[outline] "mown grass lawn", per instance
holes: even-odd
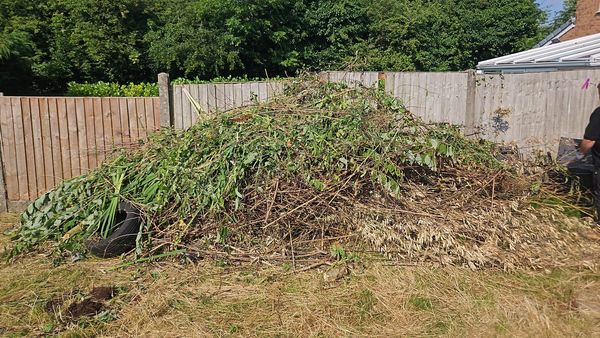
[[[192,336],[242,337],[255,336],[263,337],[452,336],[600,336],[600,274],[587,270],[518,271],[504,272],[492,269],[477,271],[461,268],[435,268],[423,266],[388,266],[378,262],[366,261],[363,266],[351,267],[349,275],[334,283],[324,283],[322,271],[315,270],[293,273],[282,267],[224,267],[207,260],[190,266],[169,261],[115,269],[120,263],[119,259],[105,260],[89,259],[53,266],[51,258],[40,254],[27,256],[12,263],[2,261],[0,267],[0,336],[60,336],[64,337],[101,336],[187,337]],[[69,305],[89,297],[91,289],[100,286],[114,287],[115,298],[99,301],[102,307],[95,316],[82,316],[76,319],[69,316]],[[2,230],[7,229],[13,218],[4,214]],[[0,248],[8,244],[8,237],[0,235]]]

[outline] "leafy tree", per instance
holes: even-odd
[[[453,14],[456,18],[461,18],[460,28],[458,30],[460,46],[463,56],[460,61],[452,68],[457,69],[473,68],[479,60],[480,61],[528,49],[544,37],[545,33],[542,26],[546,19],[546,15],[533,0],[455,0]]]
[[[307,2],[307,10],[305,14],[305,23],[306,38],[303,42],[303,64],[314,69],[326,69],[330,67],[338,67],[355,63],[357,54],[364,48],[369,48],[366,43],[369,38],[371,20],[369,16],[369,8],[371,1],[365,0],[323,0]]]
[[[155,27],[145,36],[150,45],[149,54],[152,58],[155,69],[169,70],[177,76],[198,76],[202,78],[209,78],[225,75],[241,75],[246,74],[250,76],[264,75],[264,70],[274,70],[276,73],[299,66],[299,52],[295,49],[302,34],[301,30],[304,7],[301,0],[212,0],[194,1],[177,0],[162,2],[164,9],[160,15],[160,25]]]
[[[35,9],[35,5],[29,2],[8,0],[0,0],[0,91],[18,93],[31,85],[32,79],[30,68],[38,51],[34,37],[35,31],[40,27],[40,22],[36,20],[31,20],[29,16]]]
[[[540,27],[545,18],[545,14],[533,0],[451,0],[443,1],[421,0],[373,0],[370,6],[368,15],[371,19],[368,39],[355,47],[363,56],[359,68],[367,70],[388,70],[403,71],[407,70],[436,71],[462,70],[472,68],[480,61],[526,49],[543,37],[544,32]]]
[[[551,25],[549,27],[550,32],[556,29],[565,23],[570,19],[575,16],[576,12],[577,0],[564,0],[562,10],[558,12],[552,21]]]
[[[10,93],[62,93],[69,81],[86,82],[153,82],[158,71],[168,71],[174,78],[182,76],[203,79],[225,76],[265,76],[265,70],[270,76],[292,74],[303,67],[315,70],[350,68],[359,70],[422,71],[461,70],[474,67],[478,61],[526,49],[542,38],[548,27],[543,25],[546,16],[533,0],[192,0],[0,0],[0,89]],[[575,1],[567,0],[566,13],[573,8]]]
[[[137,81],[146,74],[150,74],[145,57],[145,46],[143,40],[150,14],[146,8],[146,2],[142,0],[50,0],[41,8],[46,19],[46,30],[42,33],[44,37],[44,48],[33,66],[34,75],[44,82],[49,90],[53,87],[64,87],[66,80],[87,81]]]

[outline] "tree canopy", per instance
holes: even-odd
[[[558,12],[552,21],[552,23],[550,26],[550,31],[554,30],[561,26],[574,16],[575,18],[576,10],[577,0],[563,0],[563,6],[562,10]]]
[[[546,15],[533,0],[196,0],[0,0],[0,90],[11,94],[62,93],[70,81],[152,82],[158,72],[165,71],[176,77],[180,76],[207,79],[220,76],[241,76],[258,77],[293,74],[300,69],[322,70],[344,68],[397,71],[407,70],[430,71],[462,70],[472,68],[481,60],[526,49],[537,42],[547,32]]]

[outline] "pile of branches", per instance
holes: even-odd
[[[113,232],[116,207],[120,201],[128,201],[142,210],[143,224],[137,237],[136,253],[148,256],[180,249],[197,255],[241,260],[286,261],[305,263],[326,253],[333,242],[357,252],[373,252],[404,261],[420,261],[476,267],[495,266],[506,268],[523,265],[542,266],[545,259],[573,250],[568,232],[556,226],[558,217],[564,225],[561,212],[531,207],[532,198],[539,198],[542,175],[517,172],[495,159],[493,144],[464,138],[458,127],[446,124],[426,124],[407,111],[399,101],[378,90],[304,78],[288,82],[285,93],[271,102],[232,110],[212,117],[201,115],[200,122],[186,131],[168,129],[155,134],[141,149],[121,153],[91,173],[66,181],[31,204],[14,235],[13,256],[45,243],[56,243],[55,248],[78,251],[86,239],[95,236],[105,238]]]

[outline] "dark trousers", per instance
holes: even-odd
[[[596,211],[597,219],[597,223],[599,223],[600,225],[600,168],[596,167],[595,169],[594,167],[593,178],[593,184],[592,191],[594,198],[594,204]]]

